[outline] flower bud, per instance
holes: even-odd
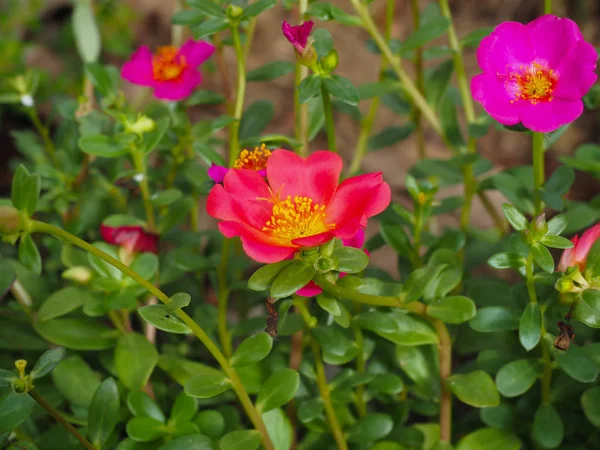
[[[555,284],[555,288],[558,292],[563,293],[565,293],[572,292],[575,286],[572,280],[566,277],[561,277]]]
[[[322,60],[322,66],[326,73],[331,73],[337,66],[339,62],[339,57],[338,52],[334,49],[332,49]]]
[[[243,13],[244,12],[242,8],[236,5],[230,4],[227,9],[227,16],[230,18],[235,19],[240,17]]]
[[[140,115],[136,121],[132,124],[127,124],[127,130],[136,134],[140,135],[149,132],[153,131],[156,127],[155,122],[150,118],[144,115]]]
[[[87,284],[91,280],[92,274],[91,270],[84,266],[75,266],[65,270],[62,274],[62,278],[74,281],[80,284]]]
[[[312,67],[318,60],[318,56],[313,46],[313,40],[311,40],[304,49],[302,53],[296,53],[298,61],[302,64],[308,67]]]
[[[23,230],[23,225],[19,213],[17,209],[11,206],[0,206],[0,234],[5,235],[12,235],[18,233]]]
[[[323,256],[319,256],[313,264],[314,269],[319,273],[323,274],[331,271],[333,267],[333,261],[328,258]]]

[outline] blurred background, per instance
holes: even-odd
[[[0,79],[20,74],[27,69],[37,69],[42,76],[36,100],[43,120],[50,123],[57,119],[49,115],[52,96],[65,94],[77,98],[82,92],[82,69],[72,36],[71,24],[72,0],[0,0]],[[103,51],[100,62],[120,66],[136,47],[143,44],[152,47],[169,44],[176,29],[171,25],[171,15],[182,7],[177,0],[94,0],[94,7],[101,30]],[[535,0],[461,0],[451,2],[459,38],[479,28],[491,27],[508,20],[527,22],[542,14],[543,2]],[[338,73],[349,77],[356,86],[378,80],[379,56],[369,50],[367,33],[361,30],[315,19],[315,28],[325,27],[332,33],[340,58]],[[260,15],[248,62],[249,71],[273,60],[294,60],[293,50],[280,31],[282,20],[298,23],[296,8],[279,5]],[[404,189],[404,174],[418,160],[415,134],[407,139],[368,154],[363,163],[364,171],[383,171],[386,180],[392,185],[395,201],[410,204]],[[246,106],[258,99],[271,100],[275,107],[275,116],[266,131],[293,135],[293,73],[270,82],[252,83],[247,91]],[[504,132],[493,128],[479,143],[479,151],[494,164],[494,172],[531,162],[530,137],[523,133]],[[20,131],[32,129],[30,122],[17,105],[0,105],[0,197],[10,192],[11,161],[17,154],[14,141],[24,138]],[[546,169],[548,174],[554,170],[558,156],[569,154],[582,142],[600,142],[600,116],[587,110],[546,154]],[[553,1],[555,15],[572,18],[579,24],[586,39],[597,47],[600,42],[600,2],[596,0]],[[339,150],[347,163],[351,160],[358,133],[358,122],[350,115],[339,110],[335,117]],[[214,57],[203,69],[204,79],[203,89],[221,91],[235,79],[235,62],[232,48],[225,48],[225,63],[230,80],[223,80],[216,69]],[[393,38],[402,40],[413,30],[410,0],[397,0]],[[410,117],[399,115],[392,98],[380,107],[373,130],[374,134],[389,126],[408,121]],[[598,183],[585,173],[577,172],[577,180],[567,197],[579,200],[589,199],[600,191]],[[428,158],[447,158],[450,154],[436,134],[425,125],[426,152]],[[203,105],[190,109],[193,119],[217,117],[224,112],[222,105],[212,106]],[[481,229],[492,225],[476,198],[473,211],[473,224]],[[465,50],[468,76],[478,73],[474,47]],[[385,1],[376,0],[369,6],[378,23],[384,23]],[[135,98],[142,88],[123,82],[122,88],[129,98]],[[312,143],[311,150],[327,148],[325,135],[321,132]],[[461,186],[442,190],[441,196],[461,194]],[[333,4],[351,13],[349,1],[333,0]],[[443,218],[442,224],[458,224],[457,216]],[[495,191],[490,195],[495,203],[503,202],[502,195]],[[441,58],[425,60],[425,67],[440,64]],[[421,0],[419,4],[422,11],[435,1]],[[442,47],[447,44],[444,36],[431,44]],[[360,103],[361,110],[366,111],[370,101]],[[402,62],[411,71],[412,61]]]

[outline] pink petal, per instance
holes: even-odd
[[[230,237],[240,236],[244,251],[249,257],[258,262],[267,264],[281,261],[287,259],[295,253],[298,249],[291,247],[285,247],[277,246],[272,243],[265,240],[266,236],[260,234],[259,230],[254,230],[236,222],[225,221],[218,224],[219,229],[225,237]]]
[[[600,224],[597,224],[584,232],[578,242],[574,248],[575,257],[574,258],[576,263],[580,265],[581,271],[585,268],[587,257],[591,249],[595,243],[600,237]]]
[[[486,112],[499,122],[505,125],[513,125],[520,122],[519,113],[522,102],[517,101],[510,103],[515,98],[510,95],[505,86],[505,81],[494,74],[482,73],[472,78],[471,83],[471,90],[473,98],[477,101],[481,103]]]
[[[360,229],[353,237],[346,239],[342,239],[344,246],[347,246],[357,248],[362,248],[365,238],[365,233],[364,229]]]
[[[193,91],[202,81],[201,74],[195,68],[187,67],[182,73],[181,77],[177,80],[165,81],[157,81],[155,85],[154,96],[160,99],[172,101],[176,101],[181,100],[189,96]]]
[[[207,172],[209,177],[216,183],[222,183],[224,179],[225,176],[229,170],[229,168],[222,166],[217,165],[213,163]]]
[[[521,103],[520,115],[522,124],[527,128],[533,131],[547,133],[555,130],[575,120],[582,114],[584,107],[583,103],[581,99],[573,100],[564,100],[555,98],[551,101],[540,102],[536,104],[531,104],[530,102],[520,101],[515,103]]]
[[[291,243],[299,247],[316,247],[321,245],[331,240],[334,236],[334,231],[329,231],[315,235],[294,239],[293,239]]]
[[[208,59],[214,53],[215,47],[207,41],[194,41],[193,39],[189,39],[180,49],[178,53],[186,57],[186,61],[190,67],[195,68]]]
[[[129,61],[124,64],[121,70],[121,77],[135,84],[152,87],[156,85],[156,82],[153,76],[152,64],[151,61],[143,61]]]
[[[534,47],[533,41],[530,33],[525,25],[515,22],[504,22],[497,26],[493,32],[482,40],[477,51],[477,60],[479,65],[483,71],[493,75],[510,73],[513,69],[517,69],[522,65],[528,65],[531,61],[532,54]]]
[[[284,149],[278,149],[273,151],[267,163],[267,178],[273,192],[280,195],[282,199],[288,196],[304,196],[312,198],[314,204],[327,204],[332,197],[338,184],[343,164],[341,157],[335,153],[327,151],[316,151],[306,158],[302,158],[295,153]]]
[[[571,240],[575,247],[569,248],[564,250],[561,256],[558,266],[558,270],[561,272],[565,272],[569,267],[577,265],[574,256],[575,249],[578,243],[578,235],[575,235]]]
[[[555,97],[573,100],[583,97],[596,81],[598,77],[595,72],[598,54],[594,47],[590,44],[584,41],[580,41],[570,47],[568,54],[564,56],[560,65],[555,70],[558,76],[558,80],[553,95]]]
[[[531,34],[534,44],[534,51],[531,56],[538,62],[546,62],[550,68],[554,68],[558,66],[564,56],[568,54],[570,47],[579,41],[584,39],[576,23],[569,19],[565,18],[559,18],[553,15],[547,14],[536,19],[526,25]]]
[[[310,281],[307,285],[297,291],[296,294],[297,295],[304,297],[313,297],[322,293],[322,289],[318,286],[312,281]]]
[[[132,54],[130,61],[135,62],[143,61],[150,62],[152,61],[152,53],[149,48],[150,47],[143,45],[145,46],[140,46],[137,51]]]

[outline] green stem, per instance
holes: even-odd
[[[416,132],[419,158],[422,159],[426,157],[424,136],[420,109],[415,109],[413,116],[413,120],[416,126],[415,131]],[[424,94],[424,77],[423,66],[422,47],[419,47],[415,50],[414,61],[417,83],[417,87],[420,93]],[[411,0],[411,6],[413,22],[413,31],[417,30],[420,26],[420,19],[419,0]]]
[[[532,141],[534,182],[534,186],[535,216],[541,215],[544,207],[541,193],[544,186],[545,178],[545,170],[544,151],[543,147],[544,137],[543,133],[534,132]]]
[[[530,249],[526,262],[526,282],[527,290],[529,297],[530,303],[534,304],[538,303],[535,289],[534,276],[533,278],[534,264],[533,254]]]
[[[261,433],[263,444],[266,450],[275,450],[261,417],[252,402],[237,373],[230,365],[227,359],[202,328],[190,316],[180,309],[174,313],[183,321],[217,361],[230,380],[232,387],[247,415],[252,422],[257,431]],[[127,275],[164,303],[169,302],[169,297],[159,289],[123,263],[83,240],[53,225],[37,221],[30,221],[25,231],[46,233],[68,242],[98,257]]]
[[[330,95],[326,88],[324,82],[321,86],[321,95],[323,104],[323,108],[325,117],[325,124],[327,136],[329,151],[337,152],[336,140],[335,133],[335,126],[333,116],[332,104],[331,102]]]
[[[60,424],[82,444],[85,449],[89,450],[98,450],[73,427],[74,426],[70,423],[54,408],[42,397],[34,390],[29,391],[29,395]]]
[[[438,337],[439,341],[438,345],[439,355],[440,375],[442,392],[440,402],[440,416],[439,420],[440,428],[440,441],[451,443],[452,419],[452,395],[447,380],[451,375],[452,355],[452,342],[446,326],[440,319],[430,319]]]
[[[311,335],[312,354],[315,360],[316,378],[317,384],[323,403],[329,426],[337,445],[338,450],[347,450],[348,446],[340,425],[331,399],[330,388],[327,382],[325,370],[321,354],[321,349],[315,338]]]
[[[243,111],[246,86],[246,79],[244,53],[240,38],[238,24],[234,24],[231,28],[231,33],[233,44],[235,50],[237,63],[237,85],[236,98],[234,110],[234,117],[236,120],[231,124],[230,129],[229,167],[233,167],[239,153],[239,133],[240,123]]]
[[[544,14],[551,14],[552,12],[552,0],[544,0]]]
[[[251,19],[245,32],[246,36],[245,42],[243,48],[243,57],[244,65],[246,64],[251,48],[252,43],[256,27],[256,18]]]
[[[308,75],[308,68],[299,62],[301,61],[296,57],[295,72],[294,107],[295,127],[295,137],[301,144],[299,151],[300,156],[307,156],[309,151],[308,134],[308,126],[309,122],[308,109],[308,103],[300,104],[299,99],[299,90],[298,88],[303,79]],[[307,8],[308,8],[308,0],[299,0],[298,6],[298,10],[300,22],[304,21]]]
[[[59,163],[56,153],[56,149],[54,144],[50,136],[48,128],[42,124],[36,109],[34,107],[30,107],[26,109],[31,120],[41,137],[44,143],[44,147],[48,156],[54,165],[54,166],[58,167]]]
[[[384,38],[379,32],[370,15],[367,6],[362,3],[361,0],[350,0],[357,13],[362,19],[364,28],[368,31],[390,66],[395,72],[402,84],[405,92],[414,105],[416,106],[438,134],[443,137],[444,135],[441,123],[434,110],[432,109],[411,79],[409,75],[405,72],[400,63],[400,58],[394,55]]]
[[[135,169],[141,178],[139,182],[140,189],[145,212],[148,230],[152,232],[156,229],[154,210],[151,200],[150,188],[149,187],[146,164],[143,153],[138,148],[132,148],[131,153]]]
[[[224,354],[228,357],[230,357],[232,353],[232,347],[231,336],[228,330],[227,319],[227,312],[229,291],[227,282],[228,264],[231,240],[226,238],[224,238],[221,254],[221,260],[218,269],[218,331],[222,349]]]
[[[421,258],[421,253],[420,249],[421,245],[421,237],[423,226],[423,213],[421,205],[418,205],[417,209],[415,212],[414,237],[414,244],[413,242],[415,256],[414,265],[417,268],[422,265]]]

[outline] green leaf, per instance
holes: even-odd
[[[73,405],[88,408],[91,403],[94,394],[100,383],[98,376],[81,357],[74,355],[62,360],[56,367],[52,373],[52,379],[55,386],[66,399]]]
[[[191,397],[202,398],[210,398],[229,390],[231,387],[231,382],[222,372],[215,372],[192,377],[186,382],[184,386],[185,393]]]
[[[224,103],[226,98],[221,94],[208,90],[196,90],[186,101],[186,105],[190,106],[194,106],[204,104],[214,105]]]
[[[574,247],[574,244],[568,239],[560,236],[550,235],[549,234],[542,237],[540,241],[542,244],[548,247],[553,248],[565,249]]]
[[[45,376],[54,370],[54,369],[62,360],[65,356],[66,352],[64,348],[59,347],[47,351],[42,354],[36,363],[34,367],[30,373],[31,378],[34,380]]]
[[[353,247],[344,246],[334,249],[330,258],[334,261],[334,270],[347,273],[357,273],[363,271],[368,266],[369,258],[363,250]]]
[[[239,367],[258,362],[264,359],[271,351],[273,344],[273,339],[267,332],[262,332],[245,339],[236,349],[230,360],[231,365],[234,367]]]
[[[199,25],[192,28],[193,35],[195,39],[199,39],[206,36],[219,32],[229,27],[229,22],[226,18],[217,17],[206,21]],[[211,0],[205,0],[208,2]]]
[[[369,138],[368,143],[368,149],[371,151],[377,150],[394,145],[408,138],[412,134],[415,129],[415,125],[413,123],[409,123],[401,126],[390,126],[385,128],[377,134]]]
[[[485,307],[478,310],[475,317],[469,321],[469,325],[473,330],[481,332],[492,332],[517,329],[519,326],[519,320],[520,318],[514,310],[504,307]]]
[[[149,417],[135,417],[127,422],[126,429],[127,435],[133,440],[137,442],[149,442],[157,439],[164,434],[166,434],[166,426],[161,422]]]
[[[294,261],[288,260],[284,260],[277,263],[265,265],[254,272],[250,277],[248,283],[248,288],[255,291],[263,291],[269,289],[281,271]]]
[[[598,378],[599,370],[598,365],[593,361],[581,347],[571,346],[568,351],[561,354],[556,353],[555,359],[561,369],[568,375],[579,382],[586,383],[594,382]]]
[[[454,63],[451,59],[443,62],[428,74],[425,79],[425,91],[427,102],[436,108],[445,94],[454,70]]]
[[[199,413],[194,420],[200,429],[201,432],[214,439],[221,437],[223,435],[226,425],[224,415],[217,411],[205,410]]]
[[[150,417],[158,421],[163,422],[165,421],[165,417],[159,406],[145,392],[139,391],[132,391],[127,397],[127,405],[129,409],[134,416],[143,416]]]
[[[410,242],[408,237],[402,227],[396,224],[382,222],[380,225],[380,233],[387,244],[398,254],[405,255],[412,253],[412,245]]]
[[[569,190],[575,179],[575,174],[573,169],[568,166],[559,166],[545,183],[542,193],[542,199],[548,206],[548,207],[561,212],[564,208],[564,196]],[[567,128],[571,124],[567,124],[552,134],[557,140]],[[548,144],[548,139],[545,139],[545,144]]]
[[[172,203],[180,199],[183,195],[181,191],[178,189],[171,188],[173,189],[168,189],[164,191],[157,192],[151,196],[151,202],[154,206],[161,207],[167,206]]]
[[[8,432],[17,427],[27,419],[32,413],[36,403],[28,394],[18,394],[14,392],[9,392],[0,399],[0,433]]]
[[[523,359],[510,362],[502,367],[499,371],[496,377],[496,384],[500,393],[506,397],[515,397],[521,395],[529,390],[533,385],[541,372],[540,366],[538,362],[534,360]]]
[[[312,32],[312,37],[315,41],[314,44],[314,48],[316,51],[319,58],[324,58],[330,53],[333,48],[333,39],[331,33],[327,29],[323,28],[318,28]]]
[[[267,432],[274,446],[275,450],[287,450],[292,447],[293,435],[293,428],[287,416],[281,408],[277,408],[262,414],[262,418],[267,430]]]
[[[433,268],[425,267],[414,270],[408,277],[403,287],[403,292],[405,296],[404,302],[408,303],[419,300],[423,295],[430,284],[440,273],[445,267],[444,265],[439,265]]]
[[[4,370],[5,369],[0,369],[0,387],[9,387],[14,380],[18,379],[17,375],[12,371]]]
[[[143,149],[144,153],[148,154],[152,152],[160,143],[163,138],[171,125],[171,119],[168,117],[164,117],[156,120],[156,126],[155,130],[149,133],[145,133],[143,136]],[[181,197],[179,195],[174,201],[173,198],[174,194],[172,192],[170,195],[169,202],[164,200],[156,206],[159,206],[169,204]],[[172,189],[169,191],[177,191],[176,189]],[[155,201],[154,196],[151,200]]]
[[[460,40],[461,47],[466,48],[474,48],[478,47],[482,39],[487,36],[491,34],[494,29],[493,27],[484,27],[473,31],[468,34]]]
[[[196,399],[188,396],[183,392],[178,395],[172,408],[170,416],[170,421],[183,423],[188,422],[196,415],[198,408],[198,403]]]
[[[358,348],[353,342],[346,338],[339,327],[332,325],[330,326],[318,326],[312,329],[312,333],[317,341],[321,346],[323,355],[323,359],[325,363],[335,365],[345,364],[355,358],[358,352]]]
[[[40,322],[34,322],[34,328],[44,339],[57,345],[76,350],[101,350],[112,348],[115,344],[115,340],[118,334],[116,330],[89,319],[82,319],[61,318]]]
[[[294,398],[296,392],[299,386],[299,376],[297,372],[292,369],[286,368],[273,373],[264,383],[256,399],[256,406],[261,414],[284,405]]]
[[[36,274],[41,274],[42,266],[41,256],[37,247],[30,234],[26,234],[21,236],[19,241],[18,254],[19,259],[22,264]]]
[[[443,34],[448,28],[450,24],[449,20],[445,17],[440,16],[423,22],[419,28],[411,33],[401,45],[401,54],[404,55],[410,51],[420,47]]]
[[[498,269],[507,269],[511,268],[517,270],[526,265],[526,261],[522,254],[510,252],[502,252],[494,255],[488,260],[488,264],[492,267]]]
[[[301,104],[305,103],[314,97],[320,94],[323,80],[319,75],[311,74],[303,79],[298,87],[299,97],[299,103]]]
[[[255,430],[236,430],[225,435],[219,442],[221,450],[256,450],[259,448],[261,441],[261,436],[259,432]]]
[[[408,346],[414,346],[439,343],[437,335],[429,323],[419,317],[397,311],[386,313],[378,311],[367,311],[358,315],[355,319],[358,325],[362,328],[371,331],[384,338],[399,345]]]
[[[377,441],[387,436],[392,430],[394,424],[392,419],[389,415],[380,413],[371,413],[362,418],[349,429],[347,433],[347,438],[349,442],[358,443],[363,443]]]
[[[7,259],[0,258],[0,300],[12,286],[16,279],[16,275],[15,271],[13,267]]]
[[[368,383],[369,387],[376,390],[381,393],[390,395],[395,396],[401,393],[404,389],[404,383],[403,379],[399,376],[394,374],[388,373],[381,373],[374,376],[372,380]]]
[[[290,296],[310,282],[316,273],[316,271],[313,266],[302,260],[295,260],[288,265],[277,275],[270,288],[270,295],[274,298],[284,298]]]
[[[114,93],[115,87],[111,78],[111,77],[106,69],[103,65],[93,62],[92,62],[85,65],[85,71],[88,78],[99,93],[103,96],[108,96]]]
[[[186,307],[190,304],[191,300],[191,296],[187,293],[179,292],[170,297],[168,302],[165,306],[165,310],[170,313],[172,313],[182,308]]]
[[[258,136],[266,127],[270,122],[274,116],[275,112],[273,104],[269,101],[259,100],[250,105],[243,114],[241,120],[239,134],[241,139],[246,139],[254,136]]]
[[[117,385],[113,378],[108,378],[99,385],[95,392],[91,402],[88,414],[88,437],[92,444],[100,448],[104,445],[114,430],[119,420],[120,414],[120,399]]]
[[[543,448],[551,449],[556,448],[560,445],[564,437],[564,426],[560,416],[552,404],[546,404],[542,403],[538,408],[535,414],[532,429],[534,440]]]
[[[115,351],[115,368],[121,382],[129,389],[133,391],[142,389],[147,383],[158,361],[158,353],[154,345],[147,340],[143,335],[136,333],[130,333],[119,337]]]
[[[490,375],[482,370],[478,370],[470,373],[452,375],[447,380],[448,385],[456,397],[468,405],[479,408],[498,406],[500,403],[500,396],[493,380]]]
[[[191,7],[209,16],[214,17],[221,17],[225,18],[226,14],[225,10],[216,3],[211,0],[187,0],[186,3]]]
[[[529,351],[536,347],[539,342],[541,337],[542,316],[539,304],[529,303],[526,307],[521,317],[519,325],[519,339],[525,350]]]
[[[38,312],[38,320],[44,321],[56,318],[67,314],[83,306],[90,298],[89,294],[84,290],[73,287],[67,287],[55,292],[43,303]]]
[[[127,154],[128,150],[126,146],[115,142],[105,135],[88,135],[80,138],[78,142],[79,148],[84,152],[90,155],[108,158],[115,158]]]
[[[77,0],[72,15],[72,25],[76,46],[82,60],[86,63],[96,62],[100,56],[101,46],[101,40],[100,33],[94,15],[93,7],[90,0]]]
[[[514,434],[510,432],[491,428],[483,428],[471,433],[461,439],[456,446],[456,450],[518,450],[522,448],[521,440]]]
[[[506,203],[502,205],[502,208],[505,216],[513,228],[517,231],[521,231],[525,230],[528,226],[528,222],[525,216],[521,213],[513,206]]]
[[[463,296],[450,296],[428,305],[426,309],[427,315],[433,317],[437,318],[447,323],[456,324],[471,320],[476,314],[476,305],[470,298]]]
[[[212,442],[210,438],[202,434],[188,434],[188,435],[176,437],[166,444],[161,446],[156,450],[213,450]]]
[[[272,7],[276,4],[276,0],[260,0],[251,4],[245,8],[243,13],[241,16],[241,20],[246,19],[257,16],[262,12]]]
[[[289,61],[272,61],[256,69],[249,71],[246,75],[246,80],[252,82],[270,81],[286,75],[294,71],[294,64]]]
[[[595,328],[600,328],[600,290],[592,289],[587,289],[582,293],[577,302],[577,307],[573,310],[572,315],[573,319],[576,319],[590,327]]]
[[[535,260],[542,270],[549,273],[553,273],[554,269],[554,260],[550,252],[545,246],[538,243],[531,244],[531,249],[533,256]]]
[[[171,312],[166,309],[164,305],[148,305],[138,309],[138,312],[145,321],[159,329],[166,332],[178,334],[190,334],[191,332],[190,328]]]
[[[581,398],[581,404],[586,417],[596,428],[600,428],[600,387],[592,387],[584,392]]]
[[[39,198],[41,189],[41,179],[39,174],[30,174],[28,170],[23,165],[19,165],[12,179],[11,193],[13,206],[19,210],[26,212],[29,216],[35,212]]]
[[[355,87],[349,79],[339,75],[334,74],[324,79],[325,88],[331,95],[348,104],[353,105],[357,105],[360,99],[358,92]]]

